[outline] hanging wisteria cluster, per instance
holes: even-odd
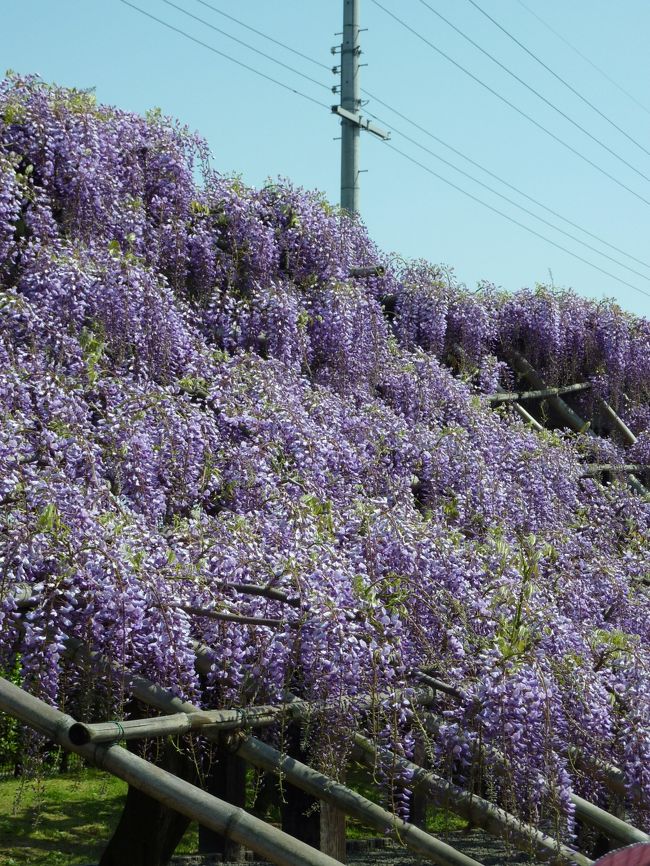
[[[571,827],[570,791],[603,795],[592,766],[597,759],[619,764],[650,806],[650,506],[621,482],[583,476],[586,436],[533,432],[508,411],[493,412],[482,394],[515,385],[508,352],[521,351],[550,385],[585,380],[616,405],[639,437],[631,455],[615,440],[602,443],[612,460],[649,461],[650,323],[616,307],[543,288],[506,295],[486,284],[468,293],[447,270],[421,262],[397,263],[375,249],[362,224],[285,181],[255,191],[211,171],[204,142],[156,112],[145,118],[95,104],[92,95],[13,76],[0,87],[0,664],[10,669],[18,652],[25,686],[59,705],[92,714],[86,676],[64,656],[65,637],[76,637],[124,672],[141,673],[208,707],[275,701],[288,691],[339,710],[352,723],[355,703],[376,695],[374,723],[381,738],[406,753],[422,726],[419,710],[402,695],[422,666],[456,686],[463,699],[439,693],[427,739],[433,767],[462,781],[487,784],[507,807],[532,821],[551,808]],[[249,625],[202,616],[197,610],[279,619],[275,626]],[[284,590],[298,605],[234,591],[232,583]],[[212,672],[200,680],[194,669],[194,641],[213,648]],[[129,680],[109,683],[95,670],[96,692],[112,689],[113,709],[124,702]],[[19,582],[31,585],[37,604],[24,616],[11,591]],[[350,268],[382,263],[383,275],[350,279]],[[590,757],[577,771],[574,748]],[[345,756],[341,744],[320,754]]]

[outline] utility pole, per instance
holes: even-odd
[[[351,213],[359,213],[359,172],[360,130],[365,129],[385,140],[391,136],[360,115],[361,106],[360,67],[359,59],[361,52],[359,41],[359,32],[360,0],[343,0],[343,40],[339,50],[341,55],[340,70],[340,105],[332,106],[332,112],[341,116],[341,207]],[[335,66],[333,72],[338,72],[339,68]],[[331,52],[336,53],[338,48],[333,48]]]

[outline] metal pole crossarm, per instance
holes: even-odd
[[[338,105],[332,105],[332,112],[360,128],[372,133],[383,140],[390,140],[390,133],[382,129],[372,122],[365,118],[359,113],[350,111]]]

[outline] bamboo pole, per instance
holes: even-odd
[[[155,707],[165,713],[174,714],[185,714],[202,713],[200,709],[188,702],[184,701],[169,691],[141,676],[135,675],[130,679],[129,688],[134,697],[144,703]],[[640,794],[638,788],[628,789],[622,770],[614,765],[597,762],[589,762],[575,750],[571,750],[572,760],[596,772],[611,792],[623,795],[632,795],[639,800]],[[606,822],[613,817],[607,812],[575,795],[570,795],[577,812],[586,822],[604,829]],[[106,664],[99,654],[89,651],[78,639],[66,638],[66,655],[74,660],[79,659],[89,660],[97,664]],[[283,712],[290,712],[295,719],[314,710],[308,702],[293,700],[279,708],[270,707],[269,710],[278,709]],[[442,690],[460,700],[464,699],[463,692],[429,676],[425,668],[417,673],[422,681],[431,680],[434,684],[433,689]],[[617,826],[619,835],[614,837],[622,840],[635,838],[640,831],[625,822],[621,822]],[[424,692],[419,698],[415,695],[416,702],[423,707],[430,704],[436,692]],[[205,652],[211,652],[205,645],[196,645]],[[202,664],[197,659],[197,669],[201,670]],[[630,832],[627,838],[619,834],[623,832]],[[212,735],[208,734],[208,739],[213,739]],[[207,671],[210,665],[208,661]]]
[[[630,797],[639,802],[644,802],[643,792],[638,784],[628,785],[623,770],[611,763],[599,760],[587,761],[582,753],[577,748],[570,748],[569,756],[574,765],[585,770],[595,771],[599,778],[611,792],[626,797]]]
[[[442,866],[476,866],[477,862],[443,842],[406,822],[338,782],[294,759],[283,755],[272,747],[252,737],[247,737],[238,748],[237,753],[251,764],[278,775],[320,800],[329,803],[343,812],[393,838],[411,850]],[[583,865],[588,866],[590,860]]]
[[[610,838],[629,844],[642,842],[646,843],[650,842],[650,835],[642,831],[575,794],[571,794],[571,799],[576,809],[576,815],[586,823],[601,830]]]
[[[104,743],[180,735],[192,731],[199,731],[204,735],[210,732],[269,726],[287,711],[282,706],[260,706],[242,709],[208,710],[199,712],[179,713],[150,718],[111,721],[99,723],[75,723],[68,732],[72,745],[83,745],[87,743]]]
[[[610,422],[618,431],[629,445],[634,445],[637,440],[636,436],[614,410],[602,397],[599,401],[599,405],[604,411]]]
[[[527,410],[517,402],[513,402],[512,405],[513,408],[521,418],[538,432],[543,432],[545,428]]]
[[[609,464],[589,464],[581,474],[585,477],[596,475],[605,472],[619,472],[630,473],[643,472],[650,469],[650,465],[640,464]]]
[[[508,841],[524,851],[534,850],[539,859],[547,860],[551,856],[554,862],[572,862],[582,866],[587,866],[593,862],[580,853],[567,847],[492,803],[452,784],[434,773],[426,770],[415,763],[401,757],[386,749],[381,750],[392,766],[400,768],[409,773],[409,784],[416,789],[424,789],[435,803],[457,814],[488,833]],[[371,768],[375,767],[379,757],[379,751],[373,742],[357,733],[354,740],[361,753],[361,759]]]
[[[548,390],[548,387],[542,378],[527,360],[517,352],[511,351],[507,353],[508,359],[517,372],[524,376],[537,390]],[[588,427],[587,423],[577,415],[559,395],[553,395],[548,398],[551,405],[566,424],[569,427],[576,432],[584,432]]]
[[[217,832],[242,844],[280,866],[339,866],[336,860],[299,841],[244,811],[209,794],[118,746],[105,746],[90,744],[75,747],[70,744],[68,730],[76,722],[73,718],[58,711],[4,679],[0,677],[0,709],[40,732],[53,741],[77,753],[99,768],[107,771],[167,806]]]
[[[560,396],[553,396],[548,398],[551,405],[569,428],[579,433],[585,432],[593,436],[597,435],[589,427],[589,423],[584,421],[568,405]],[[546,388],[546,383],[525,358],[515,351],[509,351],[508,356],[509,361],[516,371],[525,377],[536,388],[540,390]],[[628,477],[629,486],[636,492],[643,496],[650,496],[650,492],[634,474],[630,473]],[[610,420],[615,414],[610,406]],[[618,422],[623,423],[616,415]]]
[[[629,823],[614,816],[605,810],[571,792],[570,798],[575,808],[576,815],[586,823],[599,829],[612,838],[622,841],[632,843],[642,841],[650,841],[650,835],[640,830]],[[588,762],[577,750],[571,749],[570,754],[571,760],[585,768],[594,770],[612,793],[627,796],[631,795],[637,799],[641,798],[638,787],[630,791],[626,784],[623,771],[613,765],[594,761]],[[460,691],[451,687],[447,687],[446,692],[462,702],[465,698]],[[420,674],[418,678],[422,681],[433,679]],[[495,754],[497,760],[504,761],[503,755]],[[436,721],[435,717],[429,713],[427,717]]]
[[[588,383],[578,383],[566,386],[543,388],[537,390],[516,392],[499,392],[487,395],[487,399],[491,402],[495,403],[510,402],[533,399],[539,400],[571,393],[579,392],[591,389],[592,385]]]
[[[255,738],[247,737],[235,752],[249,762],[280,775],[318,799],[323,800],[347,814],[351,814],[382,831],[392,827],[392,836],[442,866],[482,866],[444,843],[409,825],[344,786],[280,753]],[[199,709],[169,692],[141,678],[137,690],[133,692],[135,697],[165,712],[200,713]],[[305,701],[293,701],[285,706],[297,715],[310,707]],[[218,732],[211,732],[209,728],[203,731],[207,739],[212,740],[218,737]],[[369,806],[364,818],[362,814],[365,805]]]
[[[189,713],[200,712],[199,708],[179,698],[169,691],[141,676],[137,675],[130,678],[129,687],[132,695],[143,703],[154,706],[165,713]],[[612,792],[624,795],[630,794],[639,800],[640,796],[639,788],[629,790],[622,770],[614,765],[597,762],[589,762],[575,750],[571,750],[571,759],[589,769],[596,771],[603,782]],[[77,639],[66,638],[66,654],[73,659],[78,658],[88,659],[97,664],[105,663],[97,653],[91,652]],[[297,718],[301,712],[308,713],[314,709],[308,702],[293,701],[281,708],[286,712],[290,709]],[[461,701],[465,698],[461,691],[438,680],[431,678],[437,684],[433,689],[443,690]],[[429,706],[435,697],[435,691],[425,691],[412,697],[419,706]],[[197,668],[200,673],[205,664],[197,660]],[[207,646],[196,644],[205,651],[210,652]],[[426,668],[419,672],[427,677]],[[206,670],[211,669],[209,661]]]

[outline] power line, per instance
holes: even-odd
[[[439,137],[372,93],[364,89],[363,93],[390,111],[415,128],[469,163],[487,174],[507,187],[549,213],[615,251],[645,267],[650,269],[650,263],[638,258],[562,215],[509,182]],[[365,112],[391,127],[391,125],[367,111]]]
[[[650,177],[630,163],[613,149],[590,132],[577,121],[561,109],[502,62],[465,33],[434,8],[425,0],[420,0],[422,5],[444,22],[470,44],[487,57],[515,80],[541,100],[548,106],[594,142],[604,149],[611,155],[633,171],[646,181],[650,182]],[[479,11],[484,12],[473,0],[469,0]],[[600,114],[599,110],[585,99],[584,101]],[[526,51],[529,51],[512,36],[511,38]],[[501,26],[486,13],[483,13],[499,27]],[[555,75],[552,70],[540,61],[538,62]],[[650,156],[650,151],[638,145],[645,152]],[[561,79],[558,79],[572,90],[574,89]],[[623,134],[628,135],[624,131],[620,130]],[[616,128],[620,128],[610,121]],[[634,143],[638,144],[635,140],[631,139]]]
[[[605,275],[650,298],[650,293],[619,277],[593,263],[526,225],[515,218],[494,207],[446,178],[408,154],[388,142],[384,142],[385,146],[396,152],[401,156],[444,183],[460,192],[464,195],[533,235],[543,240]]]
[[[646,292],[633,284],[613,274],[533,229],[523,223],[491,205],[439,174],[393,145],[387,143],[387,146],[423,170],[495,213],[499,215],[533,235],[543,240],[607,276],[623,284],[644,295],[650,297],[650,293]],[[204,42],[133,4],[127,0],[119,1],[160,24],[193,42],[281,87],[306,99],[320,107],[328,109],[329,107],[310,96],[240,61]],[[474,180],[471,176],[447,162],[447,164]],[[498,195],[517,206],[522,207],[493,190]],[[408,136],[403,136],[418,146],[423,147]],[[435,153],[424,148],[428,152],[440,159]],[[475,181],[489,189],[491,189],[480,181]],[[531,211],[525,211],[539,220]],[[553,228],[552,224],[546,223]]]
[[[219,56],[275,84],[280,87],[301,97],[317,105],[330,111],[330,106],[301,91],[296,89],[225,53],[202,41],[169,23],[144,10],[127,0],[120,0],[118,1],[128,6],[150,19],[173,31]]]
[[[648,114],[650,114],[650,109],[617,82],[607,73],[553,27],[525,3],[521,0],[516,0],[528,13],[534,17],[545,27],[604,78],[626,96],[640,108]]]
[[[444,52],[433,43],[385,7],[377,0],[371,1],[406,29],[426,44],[433,50],[505,104],[514,110],[550,137],[625,190],[646,204],[650,206],[650,200],[637,192],[593,161],[580,151],[558,136],[502,95]]]
[[[467,156],[403,114],[398,110],[364,88],[362,92],[428,136],[453,152],[460,157],[481,170],[534,204],[573,227],[613,250],[645,267],[650,268],[650,264],[637,258],[631,254],[625,251],[563,216],[563,215],[545,205],[512,184],[497,175],[479,163]],[[296,55],[308,60],[318,67],[329,70],[328,66],[307,56],[296,50],[291,46],[276,39],[267,34],[262,31],[252,27],[240,19],[224,12],[205,0],[196,0],[198,3],[223,16],[263,38]],[[628,267],[614,258],[610,259],[625,268]],[[568,237],[578,241],[580,243],[584,243],[570,234],[566,233]],[[632,272],[641,276],[645,279],[646,277],[633,269],[630,269]],[[370,112],[366,112],[381,122],[380,118]],[[242,44],[254,50],[249,44],[238,40]],[[264,54],[262,55],[276,62],[279,62],[268,55]],[[224,31],[214,28],[224,35],[231,36]],[[600,253],[599,251],[587,244],[585,244],[588,248]],[[176,8],[181,8],[172,3],[168,3]],[[297,72],[297,70],[287,66],[288,69]],[[438,158],[436,154],[431,151],[427,151]],[[417,142],[413,142],[417,146],[421,146]],[[212,27],[206,22],[202,22],[208,26]],[[405,135],[397,130],[398,134]],[[202,19],[197,18],[197,20],[202,21]],[[531,212],[526,210],[527,214]]]
[[[568,89],[584,103],[594,111],[620,133],[650,157],[650,151],[611,119],[587,98],[550,67],[539,57],[487,12],[482,8],[476,0],[468,0],[468,2],[490,21],[541,66]]]
[[[571,233],[561,228],[505,195],[462,169],[405,133],[391,125],[384,119],[374,114],[368,112],[374,118],[390,128],[397,134],[462,175],[495,195],[556,231],[561,233],[590,250],[645,280],[650,280],[650,277],[618,260]]]
[[[248,43],[230,34],[198,16],[197,16],[180,6],[170,0],[163,0],[163,2],[212,30],[228,38],[245,47],[268,60],[292,72],[306,80],[323,88],[330,92],[331,88],[314,78],[301,72],[293,67],[256,48]]]
[[[235,17],[221,10],[204,0],[195,0],[200,4],[218,14],[236,23],[259,36],[281,47],[318,67],[331,71],[329,66],[311,57],[255,28]]]

